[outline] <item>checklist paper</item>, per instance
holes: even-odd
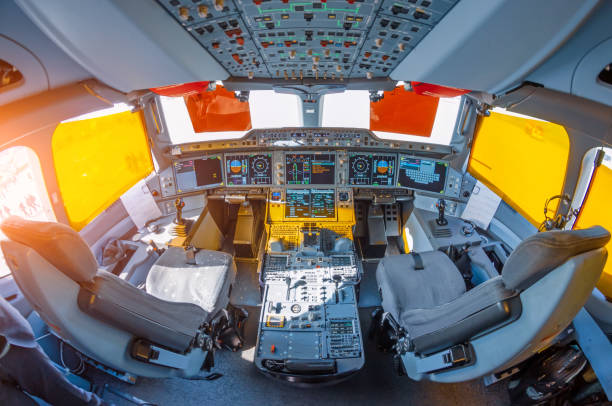
[[[477,181],[469,200],[461,216],[462,219],[471,221],[480,228],[486,230],[488,227],[502,199],[498,196],[485,185],[479,181]]]
[[[161,212],[143,179],[121,196],[121,200],[130,217],[138,229],[143,228],[146,223],[150,220],[157,218],[161,216]]]

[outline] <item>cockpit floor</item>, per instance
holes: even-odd
[[[247,345],[239,352],[220,351],[216,353],[214,371],[224,375],[215,381],[198,381],[173,378],[160,380],[140,378],[135,385],[126,384],[100,372],[95,372],[91,378],[98,385],[108,384],[112,387],[158,405],[270,405],[369,405],[373,404],[400,405],[510,405],[505,382],[487,387],[479,380],[458,384],[443,384],[428,382],[415,382],[406,377],[397,376],[393,371],[391,356],[377,351],[373,342],[364,337],[366,365],[360,372],[346,381],[329,387],[298,388],[266,377],[257,371],[253,363],[260,307],[247,307],[250,316],[246,326]],[[365,333],[369,327],[372,308],[361,307],[360,312],[361,325]],[[132,405],[109,392],[104,398],[119,405]]]

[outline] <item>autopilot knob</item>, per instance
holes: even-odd
[[[283,252],[285,249],[285,244],[283,239],[274,237],[269,240],[269,247],[270,251],[275,252]]]
[[[346,252],[352,250],[352,241],[346,237],[337,238],[334,244],[334,252]]]
[[[438,210],[438,218],[436,219],[436,223],[440,226],[448,225],[448,221],[445,217],[445,210],[446,204],[444,199],[439,199],[437,203],[436,202],[436,206]]]

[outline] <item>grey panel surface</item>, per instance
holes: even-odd
[[[10,0],[0,2],[0,54],[3,59],[14,65],[23,73],[25,81],[22,85],[7,91],[0,92],[0,104],[23,98],[36,93],[88,78],[92,75],[83,69],[41,32],[14,2]]]
[[[237,273],[234,285],[233,285],[230,297],[230,304],[237,306],[258,306],[261,302],[261,293],[259,283],[259,275],[257,272],[257,265],[258,264],[238,261],[237,264]]]
[[[596,80],[598,72],[607,64],[611,62],[609,43],[612,36],[612,25],[610,21],[612,17],[612,1],[602,1],[600,6],[590,17],[587,23],[582,26],[571,39],[566,42],[558,51],[528,76],[527,80],[541,84],[548,88],[585,97],[607,104],[612,106],[612,87],[601,83]]]
[[[546,0],[534,2],[530,0],[472,0],[459,2],[432,31],[399,65],[390,75],[393,80],[413,80],[449,86],[496,93],[513,86],[556,50],[584,21],[599,2],[595,0],[577,2],[573,0]]]
[[[93,75],[113,87],[126,92],[133,90],[195,81],[224,79],[228,76],[224,69],[155,2],[144,0],[102,0],[88,3],[85,8],[80,0],[52,1],[16,0],[17,3],[42,31],[78,63]]]

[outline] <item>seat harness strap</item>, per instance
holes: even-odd
[[[423,270],[424,268],[424,266],[422,258],[420,254],[412,252],[412,253],[409,254],[412,255],[414,262],[414,269],[417,270]]]

